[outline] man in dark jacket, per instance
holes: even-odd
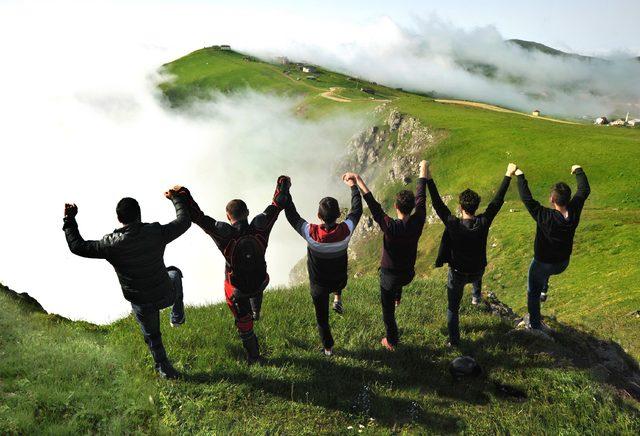
[[[347,284],[347,269],[348,263],[347,248],[353,232],[359,221],[362,213],[362,207],[361,196],[354,178],[343,178],[344,182],[351,188],[351,210],[343,222],[337,222],[341,214],[338,202],[334,197],[325,197],[319,202],[318,214],[321,224],[311,224],[299,215],[292,200],[288,204],[285,212],[288,222],[307,242],[307,264],[310,283],[310,290],[315,310],[318,331],[323,345],[322,352],[327,356],[333,355],[334,340],[332,336],[329,321],[329,299],[331,292],[340,295]],[[340,314],[343,308],[340,303]]]
[[[395,208],[397,219],[392,218],[385,213],[382,208],[359,175],[355,175],[357,183],[372,214],[373,218],[380,227],[383,233],[383,244],[380,268],[380,298],[386,334],[381,340],[381,344],[389,351],[394,351],[399,341],[398,329],[395,316],[396,307],[400,304],[403,287],[411,283],[415,275],[415,266],[418,242],[421,236],[426,217],[426,161],[421,161],[416,193],[406,190],[399,192],[396,197]],[[344,177],[350,177],[349,173]]]
[[[573,165],[570,173],[575,174],[577,181],[577,192],[571,198],[571,188],[564,182],[557,183],[552,188],[549,200],[552,208],[543,207],[540,203],[533,198],[523,173],[520,169],[516,172],[520,196],[525,206],[537,224],[534,246],[534,257],[530,265],[528,276],[528,307],[530,319],[530,327],[534,329],[541,329],[545,327],[541,321],[540,302],[546,300],[549,279],[551,275],[561,274],[568,266],[572,252],[575,232],[579,224],[581,214],[584,204],[590,193],[590,187],[584,170],[578,165]]]
[[[512,177],[517,169],[515,164],[509,164],[505,175],[495,196],[483,214],[475,215],[481,200],[479,195],[468,188],[459,195],[459,205],[462,218],[453,215],[450,210],[441,199],[429,168],[427,178],[427,184],[435,211],[444,224],[445,228],[436,265],[441,266],[445,263],[449,263],[448,281],[447,285],[448,303],[447,318],[449,341],[450,346],[457,346],[460,340],[459,323],[459,310],[465,284],[472,283],[474,291],[473,303],[478,304],[481,299],[481,288],[482,278],[487,264],[486,247],[489,229],[494,219],[500,210],[504,202],[504,198]]]
[[[163,378],[177,378],[178,374],[169,361],[161,338],[159,310],[174,304],[174,289],[166,269],[163,258],[166,245],[182,235],[191,225],[185,197],[173,188],[164,195],[174,203],[177,219],[165,225],[142,222],[140,208],[136,200],[131,198],[122,198],[116,208],[117,218],[124,226],[98,240],[84,240],[79,232],[76,217],[79,208],[74,204],[65,204],[64,230],[70,251],[79,256],[90,258],[105,259],[114,267],[120,283],[124,297],[131,303],[134,314],[141,328],[144,338],[154,359],[156,372]]]
[[[226,213],[229,223],[218,221],[204,214],[188,192],[191,216],[193,222],[203,229],[213,240],[223,255],[226,263],[224,287],[226,302],[235,319],[235,323],[247,355],[248,364],[254,364],[261,360],[258,341],[253,329],[254,320],[259,319],[263,293],[269,282],[265,254],[268,244],[270,233],[280,213],[289,201],[289,193],[290,179],[285,176],[280,176],[277,181],[276,189],[271,204],[260,214],[254,217],[252,221],[248,221],[249,211],[245,202],[238,199],[230,201],[226,207]]]

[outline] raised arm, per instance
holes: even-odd
[[[222,250],[225,248],[231,233],[230,225],[227,223],[217,221],[213,218],[207,215],[202,211],[197,203],[193,198],[190,192],[185,188],[180,188],[180,193],[184,195],[185,203],[188,208],[189,214],[191,221],[197,225],[207,234],[212,238],[218,247]]]
[[[426,174],[427,184],[434,209],[435,209],[436,213],[443,222],[446,225],[450,216],[452,215],[450,210],[442,200],[433,179],[429,161],[426,164]]]
[[[89,258],[105,259],[108,257],[111,245],[106,237],[99,241],[93,240],[84,240],[80,234],[77,223],[75,218],[77,214],[78,209],[75,204],[65,204],[64,221],[63,230],[64,230],[68,246],[72,253],[79,256]]]
[[[188,204],[188,190],[180,186],[176,186],[165,192],[165,197],[171,200],[175,208],[176,214],[176,219],[161,227],[164,238],[167,244],[174,240],[186,232],[191,225],[191,221]]]
[[[356,227],[361,217],[363,209],[362,206],[362,197],[359,189],[357,185],[357,177],[353,177],[345,180],[343,177],[343,181],[350,187],[351,193],[351,208],[345,220],[346,224],[352,223],[351,232]]]
[[[586,174],[581,166],[575,164],[572,168],[572,173],[575,174],[577,182],[577,190],[574,196],[574,200],[577,198],[583,202],[587,199],[590,194],[590,186]]]
[[[533,198],[529,188],[528,183],[526,179],[522,170],[518,168],[515,174],[518,179],[518,186],[519,194],[523,203],[529,212],[532,217],[537,220],[539,213],[542,208],[541,204]]]
[[[360,190],[362,191],[363,197],[371,213],[374,220],[381,228],[384,234],[392,229],[393,221],[384,211],[381,206],[376,200],[371,192],[359,174],[351,173],[347,173],[343,176],[343,180],[349,177],[355,177],[356,183]]]
[[[290,178],[282,175],[277,179],[276,188],[272,199],[272,203],[265,209],[263,213],[255,217],[253,221],[252,221],[257,228],[262,231],[267,239],[281,211],[286,208],[290,200],[290,194],[289,192],[291,184]]]
[[[511,179],[515,173],[517,169],[517,165],[510,163],[507,168],[506,173],[494,197],[487,207],[484,214],[491,222],[495,218],[504,203],[504,198],[509,187]]]
[[[305,238],[305,229],[308,224],[308,222],[300,216],[296,208],[291,195],[290,196],[290,200],[285,209],[285,213],[287,220],[294,230],[304,238]]]
[[[414,215],[420,219],[425,220],[426,218],[426,188],[428,168],[428,163],[425,159],[420,162],[419,174],[419,178],[417,182],[415,197],[415,210]]]

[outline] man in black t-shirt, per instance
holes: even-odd
[[[550,196],[551,208],[544,207],[533,198],[523,173],[519,168],[516,172],[520,196],[526,208],[536,222],[537,226],[534,247],[534,257],[529,268],[528,279],[528,307],[530,318],[530,327],[534,329],[540,329],[544,327],[541,321],[540,302],[545,301],[548,288],[548,283],[550,276],[562,273],[568,266],[572,252],[574,235],[579,223],[581,214],[584,204],[590,193],[590,187],[584,170],[578,165],[573,165],[570,172],[576,176],[578,186],[575,195],[571,198],[571,188],[564,182],[556,183],[552,188]]]
[[[448,302],[447,318],[449,341],[450,346],[457,346],[460,340],[459,323],[459,309],[465,284],[472,283],[474,290],[474,301],[477,305],[481,299],[481,281],[487,264],[486,247],[489,229],[494,219],[504,203],[504,197],[517,168],[515,164],[509,164],[506,173],[494,198],[489,204],[483,214],[475,215],[481,200],[479,195],[468,188],[460,194],[459,199],[461,218],[456,217],[443,202],[432,178],[430,167],[427,172],[427,184],[435,211],[443,222],[445,226],[436,266],[441,266],[445,263],[449,263],[449,268],[447,288]]]

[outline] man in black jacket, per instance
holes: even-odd
[[[347,272],[348,261],[347,248],[353,232],[359,221],[362,213],[362,205],[360,193],[353,177],[342,178],[351,191],[351,210],[343,222],[337,222],[341,214],[338,202],[334,197],[325,197],[319,202],[318,214],[321,224],[312,224],[308,222],[299,215],[292,200],[288,204],[285,211],[288,222],[307,242],[307,266],[310,284],[310,291],[315,310],[318,330],[323,347],[322,352],[327,356],[333,356],[334,341],[329,324],[329,299],[331,292],[340,295],[347,284],[348,277]]]
[[[172,305],[175,298],[173,286],[166,269],[163,257],[166,245],[182,235],[191,225],[185,197],[174,188],[166,192],[165,196],[173,202],[176,212],[176,219],[166,225],[142,222],[140,208],[136,200],[132,198],[124,198],[117,204],[116,215],[123,226],[99,240],[84,240],[79,232],[76,217],[79,208],[74,204],[65,204],[64,230],[70,251],[78,256],[90,258],[105,259],[114,267],[120,283],[124,297],[131,303],[133,311],[155,362],[155,369],[162,378],[177,378],[178,374],[169,361],[161,338],[159,310]]]
[[[459,205],[462,218],[455,217],[443,202],[432,178],[430,168],[427,172],[427,184],[435,211],[445,226],[436,266],[441,266],[445,263],[449,263],[448,281],[447,285],[448,303],[447,318],[449,341],[450,346],[457,346],[460,340],[459,323],[459,310],[465,284],[472,283],[474,291],[473,303],[478,304],[481,299],[481,288],[482,278],[487,264],[486,247],[489,229],[494,219],[500,210],[504,202],[504,198],[512,177],[517,169],[516,164],[509,164],[505,175],[495,196],[483,214],[476,215],[481,199],[477,193],[469,189],[462,192],[459,197]]]
[[[355,175],[357,183],[372,214],[373,218],[380,227],[383,233],[383,244],[380,267],[380,298],[386,334],[381,340],[381,344],[389,351],[394,351],[399,341],[398,327],[396,322],[395,313],[396,307],[400,304],[403,287],[411,283],[415,275],[415,266],[418,242],[421,236],[426,217],[426,180],[427,162],[423,160],[420,164],[419,175],[415,196],[412,191],[404,190],[397,194],[395,202],[396,219],[392,218],[385,213],[382,208],[359,175]],[[345,177],[350,177],[350,173],[346,173]]]
[[[226,261],[224,288],[226,302],[234,317],[239,335],[247,354],[247,360],[250,365],[261,361],[258,340],[253,330],[254,322],[259,319],[263,293],[269,283],[265,255],[271,231],[280,213],[289,202],[290,178],[281,175],[277,181],[276,188],[271,204],[260,214],[248,221],[249,211],[245,202],[238,199],[231,200],[226,207],[226,212],[229,223],[218,221],[204,214],[187,190],[192,221],[211,237],[223,255]]]
[[[549,200],[552,208],[543,207],[540,203],[533,198],[523,173],[519,168],[516,172],[520,196],[525,206],[537,224],[534,246],[534,257],[530,265],[528,276],[528,308],[530,319],[530,327],[534,329],[544,329],[541,319],[540,302],[546,300],[549,279],[551,275],[561,274],[568,266],[572,252],[575,232],[579,224],[581,214],[584,204],[590,193],[590,187],[584,170],[578,165],[573,165],[570,173],[575,174],[577,181],[577,192],[571,198],[571,188],[564,182],[556,183],[552,188]]]

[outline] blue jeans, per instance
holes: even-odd
[[[548,290],[548,284],[550,276],[559,274],[565,271],[569,264],[569,260],[556,263],[544,263],[539,261],[534,258],[531,263],[528,274],[528,286],[527,299],[531,328],[541,328],[540,294]]]
[[[484,269],[477,273],[465,273],[449,268],[447,288],[448,305],[447,314],[447,325],[449,338],[452,343],[458,343],[460,338],[459,325],[459,310],[465,285],[471,283],[473,287],[473,294],[476,296],[481,296],[481,290],[482,278],[484,273]]]
[[[174,295],[169,295],[162,300],[154,303],[139,304],[131,303],[133,313],[141,329],[144,340],[150,351],[155,362],[158,363],[167,360],[166,352],[162,340],[160,328],[160,310],[171,305],[174,300]]]
[[[180,271],[174,270],[169,270],[168,274],[172,282],[175,294],[175,298],[170,316],[172,323],[176,323],[178,324],[183,322],[185,317],[184,309],[183,296],[182,275]]]

